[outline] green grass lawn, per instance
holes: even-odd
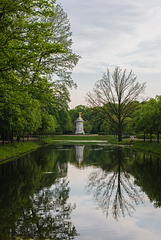
[[[10,144],[0,145],[0,160],[6,159],[12,157],[14,157],[18,155],[26,152],[31,151],[41,146],[35,142],[21,142],[19,143],[14,143]]]
[[[52,139],[55,140],[93,140],[97,141],[98,140],[102,140],[107,141],[107,136],[105,135],[100,135],[94,134],[96,135],[58,135],[52,136]]]
[[[44,139],[46,143],[51,143],[56,145],[57,144],[64,144],[68,145],[75,144],[88,144],[104,142],[104,143],[108,143],[108,141],[107,136],[93,135],[57,135]]]

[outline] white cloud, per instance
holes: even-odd
[[[74,73],[80,74],[80,81],[76,83],[82,85],[81,75],[87,74],[86,82],[88,81],[89,73],[98,75],[98,73],[106,71],[106,67],[115,66],[119,66],[128,70],[133,69],[136,75],[142,75],[143,81],[149,73],[153,78],[149,79],[147,83],[147,92],[151,94],[148,84],[152,80],[154,85],[154,91],[158,92],[158,88],[161,87],[161,81],[159,82],[159,86],[155,87],[155,81],[158,84],[158,78],[155,80],[155,75],[159,73],[161,78],[161,16],[161,0],[114,0],[90,0],[86,1],[78,0],[60,0],[56,2],[61,3],[64,9],[67,13],[71,23],[71,27],[73,34],[73,50],[82,57],[74,71]],[[91,88],[92,90],[93,85],[92,83]]]

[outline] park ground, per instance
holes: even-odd
[[[148,152],[150,153],[161,154],[161,143],[158,144],[158,143],[154,141],[152,142],[149,141],[143,142],[143,140],[133,139],[135,138],[129,139],[125,139],[120,143],[118,143],[116,136],[96,135],[56,135],[52,136],[47,136],[41,139],[32,138],[27,141],[18,143],[16,142],[11,144],[0,145],[0,161],[3,162],[7,160],[8,161],[9,161],[14,158],[20,156],[43,146],[45,146],[49,144],[56,144],[54,145],[63,144],[67,145],[70,144],[74,144],[72,145],[79,144],[101,144],[99,143],[108,144],[113,144],[122,145],[135,149]]]

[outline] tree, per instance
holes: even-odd
[[[54,9],[55,15],[51,17],[49,16],[46,20],[51,26],[51,30],[52,36],[45,38],[45,41],[47,44],[52,43],[56,45],[62,44],[64,51],[55,54],[51,54],[48,58],[41,59],[41,63],[47,71],[47,75],[48,81],[52,84],[53,96],[53,100],[54,104],[50,110],[50,114],[55,117],[60,127],[56,127],[58,132],[67,133],[73,132],[73,129],[70,117],[68,111],[69,106],[68,105],[70,101],[70,97],[69,88],[76,87],[76,85],[72,79],[71,74],[73,69],[76,65],[80,57],[78,54],[73,53],[72,46],[72,33],[70,27],[70,23],[67,15],[64,11],[61,5],[57,4]]]
[[[31,0],[27,1],[15,0],[11,2],[8,0],[3,1],[3,3],[0,3],[0,25],[1,29],[0,42],[0,72],[2,73],[11,71],[20,78],[24,82],[37,73],[44,73],[44,67],[41,63],[41,60],[46,58],[50,56],[50,54],[64,52],[63,48],[61,44],[50,43],[46,43],[44,39],[52,36],[51,28],[52,24],[44,21],[48,17],[53,17],[55,13],[53,11],[55,4],[54,0],[49,1],[37,0],[35,1]]]
[[[159,143],[159,136],[161,132],[161,128],[160,124],[161,120],[161,96],[156,96],[156,98],[154,99],[152,98],[148,101],[141,105],[141,108],[136,112],[132,121],[132,124],[136,132],[144,132],[144,142],[145,140],[145,134],[150,134],[150,141],[152,141],[152,134],[156,134],[158,143]]]
[[[159,144],[159,136],[161,133],[161,124],[160,126],[161,118],[161,96],[156,96],[156,105],[155,120],[155,132],[157,135],[157,140]]]
[[[84,125],[84,129],[85,133],[90,133],[92,129],[92,126],[89,120],[86,120],[83,125]]]
[[[43,66],[45,66],[47,70],[48,70],[50,74],[53,74],[54,82],[56,81],[56,84],[64,84],[69,87],[76,86],[76,85],[73,81],[71,75],[73,69],[76,65],[77,64],[80,57],[80,56],[72,52],[72,34],[70,24],[67,13],[65,13],[61,5],[57,4],[54,9],[55,15],[52,17],[47,18],[47,22],[52,24],[51,29],[52,36],[45,39],[46,43],[52,43],[57,45],[62,44],[64,51],[65,52],[58,52],[60,53],[49,55],[51,56],[46,59],[42,59]]]
[[[26,134],[32,134],[41,125],[41,111],[39,102],[35,99],[32,98],[31,95],[26,92],[17,92],[10,88],[10,90],[1,91],[0,94],[0,122],[1,130],[0,128],[1,135],[2,141],[3,139],[3,145],[5,140],[9,140],[13,141],[13,136],[18,136]]]
[[[118,66],[114,71],[111,77],[108,68],[106,73],[104,73],[102,79],[96,82],[93,92],[87,92],[87,102],[93,107],[101,107],[99,108],[95,108],[98,114],[100,114],[106,121],[112,125],[116,132],[118,136],[118,142],[122,141],[122,132],[124,127],[128,124],[127,120],[138,107],[138,105],[136,101],[138,97],[143,91],[145,87],[145,83],[141,84],[136,81],[136,77],[132,70],[127,74],[125,70],[121,70]]]
[[[2,96],[0,104],[1,113],[0,116],[0,122],[2,122],[0,132],[4,135],[6,130],[10,136],[17,132],[21,132],[25,129],[30,132],[32,132],[38,128],[41,122],[40,111],[37,111],[40,106],[40,108],[48,106],[53,100],[53,96],[50,84],[45,76],[46,72],[46,68],[41,64],[41,60],[46,58],[53,54],[66,52],[61,44],[52,42],[46,43],[45,38],[53,36],[51,30],[52,23],[43,21],[48,17],[52,17],[55,15],[54,11],[55,1],[37,0],[36,1],[30,0],[29,1],[15,0],[11,2],[7,0],[0,3],[0,26],[1,30],[0,39],[0,91]],[[27,105],[27,101],[29,105],[38,105],[31,110],[36,110],[37,114],[30,114],[30,119],[34,120],[30,125],[29,115],[25,113],[26,107],[28,107],[27,112],[32,112]],[[24,103],[26,99],[25,111],[22,107]],[[35,118],[39,116],[39,120]],[[29,124],[32,129],[29,129]]]
[[[0,26],[1,30],[0,37],[0,90],[2,97],[0,103],[0,123],[2,123],[0,129],[0,134],[6,135],[6,130],[10,136],[16,132],[32,132],[37,130],[38,128],[46,132],[50,132],[55,130],[56,126],[58,112],[62,106],[64,111],[68,111],[68,104],[70,100],[68,87],[75,86],[70,74],[80,58],[72,50],[72,41],[69,21],[61,6],[55,4],[55,0],[13,0],[12,2],[5,0],[0,2]],[[34,113],[28,115],[27,112],[30,112],[29,107],[22,110],[21,96],[23,100],[23,95],[28,97],[29,106],[33,102],[38,108],[34,107]],[[8,102],[6,95],[9,96],[10,111],[6,111]],[[14,112],[17,114],[14,118]],[[16,98],[20,101],[15,101]],[[57,94],[61,92],[63,94]]]

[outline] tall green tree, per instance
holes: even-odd
[[[41,110],[40,114],[35,114],[35,120],[33,119],[36,132],[36,125],[38,129],[40,126],[34,123],[38,115],[40,117],[39,122],[43,124],[42,129],[46,126],[48,130],[53,130],[56,126],[56,114],[60,108],[57,105],[61,99],[57,93],[63,88],[65,96],[63,100],[65,100],[64,109],[67,110],[69,101],[70,101],[68,87],[74,86],[74,83],[71,77],[71,71],[78,61],[79,56],[73,53],[71,47],[72,41],[69,21],[61,6],[55,4],[55,0],[48,1],[46,0],[28,0],[30,1],[14,0],[11,2],[8,0],[0,1],[0,26],[1,30],[0,37],[0,90],[2,94],[0,109],[1,111],[1,116],[3,116],[4,105],[7,104],[6,91],[12,91],[10,97],[13,96],[16,100],[18,96],[23,98],[23,94],[27,92],[30,97],[36,101],[38,101],[38,111]],[[27,115],[25,120],[22,115],[20,119],[24,119],[22,122],[22,129],[29,131],[29,125],[25,125],[29,118]],[[10,107],[14,109],[18,107],[19,101],[15,103],[14,98]],[[52,121],[49,122],[45,120],[44,116]],[[16,125],[18,121],[15,117],[14,124]],[[6,115],[6,119],[10,119],[10,115]],[[23,111],[19,111],[20,116]],[[33,127],[31,127],[31,132],[33,132]],[[58,82],[56,76],[58,76],[59,80]],[[4,121],[0,118],[0,122]],[[8,125],[6,121],[6,125],[3,129]],[[47,127],[50,123],[52,125]]]
[[[63,46],[64,52],[62,52],[55,54],[50,55],[47,59],[43,59],[43,64],[49,72],[49,73],[52,77],[56,83],[56,87],[58,87],[58,83],[69,87],[76,86],[71,76],[72,71],[78,62],[80,56],[74,53],[73,54],[72,46],[73,40],[72,42],[72,37],[71,26],[68,17],[67,13],[65,13],[61,5],[57,4],[54,9],[55,13],[54,17],[49,17],[47,20],[48,23],[52,24],[51,29],[52,36],[44,40],[48,43],[52,43],[57,45],[61,44]]]
[[[44,41],[45,37],[49,37],[52,36],[51,29],[51,23],[43,21],[48,17],[52,17],[55,14],[53,10],[54,9],[55,1],[51,0],[51,1],[36,0],[36,1],[31,0],[27,1],[15,0],[11,2],[8,0],[6,0],[0,3],[0,23],[1,31],[0,38],[1,42],[0,49],[0,72],[5,72],[11,70],[24,80],[24,75],[28,79],[35,71],[43,73],[44,66],[39,64],[40,60],[47,57],[52,53],[64,52],[62,45],[53,43],[47,43]]]
[[[18,98],[27,99],[25,94],[27,91],[31,97],[42,104],[43,101],[43,107],[46,107],[46,103],[52,100],[52,95],[51,86],[43,75],[47,72],[40,60],[46,58],[52,54],[65,51],[60,43],[46,43],[45,40],[46,37],[52,36],[51,29],[51,23],[44,21],[46,17],[51,17],[55,14],[53,10],[55,3],[53,0],[49,2],[40,0],[34,1],[33,0],[25,1],[15,0],[11,2],[7,0],[0,2],[0,26],[1,30],[0,37],[0,90],[3,96],[1,99],[1,117],[0,121],[6,125],[3,130],[7,128],[9,132],[12,131],[13,126],[18,126],[18,118],[22,124],[21,131],[24,126],[27,119],[23,121],[24,115],[20,106],[21,102],[14,100]],[[8,106],[8,99],[10,103],[10,111],[5,111],[5,105]],[[6,98],[8,91],[12,93],[7,98]],[[8,119],[10,124],[6,124]],[[9,130],[9,126],[12,126],[12,128]],[[5,114],[5,119],[2,118]]]
[[[59,125],[57,129],[58,132],[67,133],[73,132],[73,128],[70,115],[68,113],[70,98],[69,88],[76,87],[76,85],[73,81],[71,75],[73,69],[76,65],[80,57],[78,54],[73,53],[72,46],[72,35],[70,23],[67,15],[64,11],[61,5],[57,4],[55,8],[56,15],[46,21],[52,22],[52,26],[51,30],[53,34],[52,38],[46,39],[47,43],[49,41],[58,44],[62,44],[65,51],[64,53],[54,54],[44,61],[43,63],[47,68],[49,72],[48,78],[49,77],[53,85],[53,93],[54,105],[52,111],[51,109],[51,114],[55,115],[56,118]]]

